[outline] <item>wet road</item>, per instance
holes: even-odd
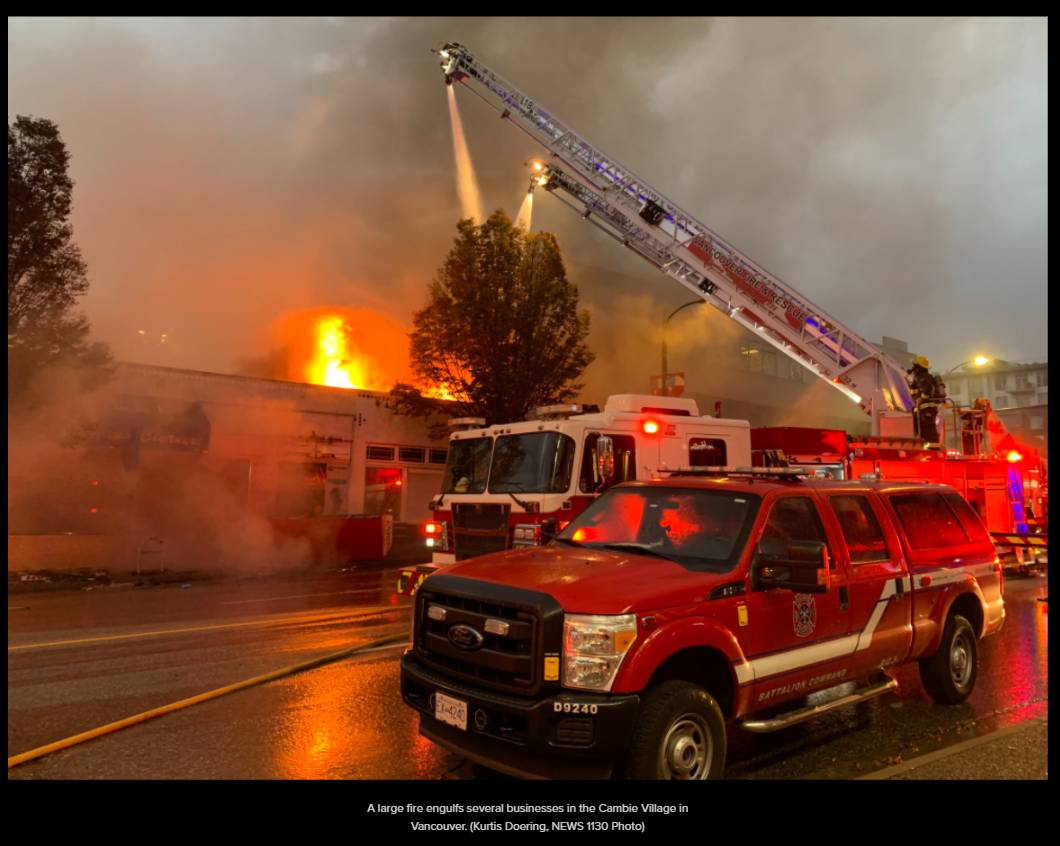
[[[9,607],[29,605],[30,611],[9,611],[9,756],[155,707],[409,628],[407,600],[394,595],[395,570],[367,570],[284,580],[245,581],[239,584],[197,584],[190,588],[108,588],[92,592],[10,597]],[[489,770],[462,762],[417,735],[416,718],[398,700],[398,657],[403,647],[397,644],[196,706],[9,770],[9,778],[495,778]],[[898,669],[899,691],[766,737],[731,731],[727,778],[853,777],[1048,712],[1047,613],[1035,597],[1047,594],[1047,578],[1008,581],[1008,619],[1002,634],[983,643],[978,687],[968,703],[954,707],[935,706],[924,694],[914,666]]]

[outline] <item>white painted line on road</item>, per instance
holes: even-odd
[[[295,599],[329,596],[346,595],[360,593],[379,592],[375,589],[366,589],[362,590],[352,590],[333,592],[281,597],[275,597],[223,602],[218,605],[235,605],[266,602],[281,601]]]
[[[197,632],[242,627],[268,625],[279,625],[343,619],[354,619],[366,616],[372,616],[383,612],[400,611],[410,606],[380,606],[378,607],[342,613],[295,618],[279,617],[263,620],[172,630],[134,633],[130,634],[14,646],[8,646],[8,652],[40,648],[129,639],[152,636]]]
[[[1038,726],[1048,724],[1048,716],[1028,720],[945,748],[860,777],[858,780],[886,780],[924,765],[958,754],[985,743],[997,740],[1005,736]]]

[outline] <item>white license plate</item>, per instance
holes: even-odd
[[[467,703],[441,694],[436,692],[435,699],[435,718],[441,721],[457,727],[465,732],[467,728],[467,715],[468,707]]]

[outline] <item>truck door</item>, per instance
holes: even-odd
[[[849,589],[846,598],[850,611],[850,628],[859,634],[850,669],[851,676],[901,664],[908,654],[912,640],[910,583],[908,571],[899,540],[881,502],[872,490],[845,490],[827,495],[828,506],[826,517],[833,517],[844,540],[838,553],[848,573]]]
[[[755,702],[758,707],[804,696],[810,692],[839,684],[846,675],[856,639],[850,631],[849,611],[840,600],[848,587],[845,573],[832,553],[837,544],[827,535],[814,496],[806,494],[781,497],[772,503],[755,548],[757,554],[786,557],[792,542],[824,542],[829,551],[831,585],[827,593],[813,595],[778,589],[749,593],[749,621],[746,630],[749,646],[747,652],[755,673]]]

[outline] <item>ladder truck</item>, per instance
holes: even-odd
[[[960,492],[994,533],[1001,554],[1014,549],[1017,564],[1025,564],[1018,542],[1044,547],[1044,536],[1028,538],[1022,471],[1001,451],[1003,443],[988,408],[952,415],[963,426],[957,438],[964,451],[930,448],[912,434],[912,397],[901,364],[764,269],[457,44],[442,42],[432,49],[439,55],[447,84],[461,83],[545,148],[551,159],[531,161],[531,189],[543,188],[675,280],[820,376],[859,404],[872,420],[872,436],[858,440],[841,431],[783,427],[754,429],[746,422],[702,417],[692,400],[632,395],[610,397],[603,411],[579,407],[538,409],[538,419],[487,427],[473,420],[452,435],[442,494],[430,503],[434,519],[423,528],[434,562],[400,572],[398,593],[411,594],[438,567],[490,552],[537,544],[562,527],[611,484],[661,477],[683,466],[718,465],[803,468],[834,479],[882,478],[949,484]],[[513,473],[510,453],[518,452],[526,466]]]
[[[441,42],[432,49],[439,56],[447,85],[459,82],[547,150],[548,159],[532,162],[534,186],[551,192],[593,224],[688,289],[842,391],[871,416],[872,435],[912,435],[913,402],[904,368],[889,355],[769,272],[645,181],[458,44]]]

